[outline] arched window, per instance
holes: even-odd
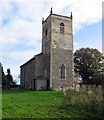
[[[63,22],[61,23],[60,24],[60,33],[63,33],[64,35],[64,26],[65,26]]]
[[[65,65],[62,64],[60,70],[60,75],[61,79],[65,79]]]

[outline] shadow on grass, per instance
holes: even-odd
[[[26,92],[30,91],[30,90],[19,88],[12,88],[10,89],[3,89],[2,92],[4,94],[17,93]]]

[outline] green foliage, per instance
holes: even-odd
[[[6,79],[3,68],[2,66],[2,84],[4,85],[6,83]]]
[[[104,106],[102,94],[102,90],[101,87],[97,88],[94,86],[95,87],[89,86],[92,87],[88,90],[84,88],[81,88],[80,92],[77,92],[73,90],[68,90],[67,93],[66,97],[64,97],[64,106],[71,106],[76,107],[80,109],[84,108],[85,109],[89,111],[91,111],[95,113],[99,116],[100,115],[102,117],[104,117],[103,115],[104,111]]]
[[[2,100],[3,98],[2,105],[2,112],[3,118],[80,118],[91,117],[95,117],[96,115],[94,113],[86,111],[87,110],[76,108],[72,106],[63,107],[62,105],[64,98],[63,93],[58,91],[31,91],[20,89],[11,89],[9,90],[3,90],[3,95]],[[76,92],[75,94],[77,94]]]
[[[90,82],[89,77],[93,77],[98,74],[98,72],[102,70],[102,67],[104,67],[103,64],[104,57],[102,53],[100,53],[97,49],[89,48],[82,48],[78,50],[74,53],[75,72],[79,73],[79,74],[82,78],[82,80],[87,80],[87,82]]]
[[[11,74],[9,67],[7,70],[6,80],[7,78],[8,84],[12,84],[13,80],[13,78]]]
[[[12,86],[13,87],[17,87],[18,86],[16,81],[14,80],[13,79]]]
[[[9,89],[13,86],[15,86],[13,85],[17,83],[14,81],[13,82],[13,77],[12,77],[9,67],[7,70],[7,75],[4,74],[3,67],[2,70],[2,87],[5,89]]]

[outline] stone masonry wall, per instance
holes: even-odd
[[[72,68],[73,58],[73,42],[72,38],[73,40],[72,31],[72,19],[69,17],[67,17],[56,15],[53,14],[51,17],[51,47],[50,67],[50,74],[51,78],[50,76],[51,87],[55,89],[60,89],[62,87],[70,87],[72,83],[73,79],[72,69],[73,67]],[[60,76],[60,68],[63,63],[65,66],[65,79],[61,79]],[[64,23],[64,33],[60,33],[60,23]]]

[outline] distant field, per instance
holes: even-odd
[[[95,118],[100,117],[96,114],[92,113],[82,109],[75,108],[70,106],[66,107],[63,106],[63,94],[61,92],[53,91],[29,91],[21,89],[12,89],[10,90],[3,90],[3,94],[2,101],[3,99],[2,106],[2,117],[5,118],[87,118]]]

